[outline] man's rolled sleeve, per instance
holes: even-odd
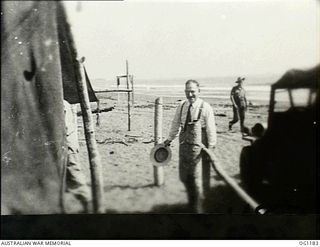
[[[180,128],[180,115],[182,104],[180,104],[177,108],[175,114],[175,115],[172,121],[170,130],[168,138],[169,142],[170,141],[174,140],[177,136],[179,132]]]
[[[217,142],[217,138],[216,129],[215,119],[212,107],[208,104],[207,103],[206,110],[206,129],[208,140],[208,146],[215,147]]]

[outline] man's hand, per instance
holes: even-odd
[[[168,140],[168,139],[164,141],[164,143],[165,147],[170,146],[171,142],[171,140]]]

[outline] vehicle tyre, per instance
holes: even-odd
[[[253,153],[252,146],[247,146],[242,149],[240,156],[240,176],[242,183],[246,190],[250,193],[256,194],[259,188],[259,185],[260,177],[256,162],[254,162],[254,157]]]

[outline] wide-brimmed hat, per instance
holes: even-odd
[[[167,165],[170,161],[172,156],[172,152],[170,147],[169,146],[165,146],[162,142],[161,144],[158,144],[153,147],[150,154],[150,159],[151,161],[154,166],[163,166]]]
[[[244,81],[246,79],[244,78],[238,77],[236,81],[235,82],[235,83],[239,83]]]

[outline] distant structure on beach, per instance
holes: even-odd
[[[116,76],[117,85],[117,89],[111,90],[112,89],[98,90],[94,92],[99,93],[117,92],[117,100],[118,104],[120,100],[119,97],[119,93],[127,93],[127,105],[128,125],[128,131],[132,130],[131,129],[131,107],[134,107],[134,86],[133,75],[129,74],[129,64],[127,59],[126,61],[126,74],[124,75]],[[120,89],[121,78],[126,80],[126,89]]]

